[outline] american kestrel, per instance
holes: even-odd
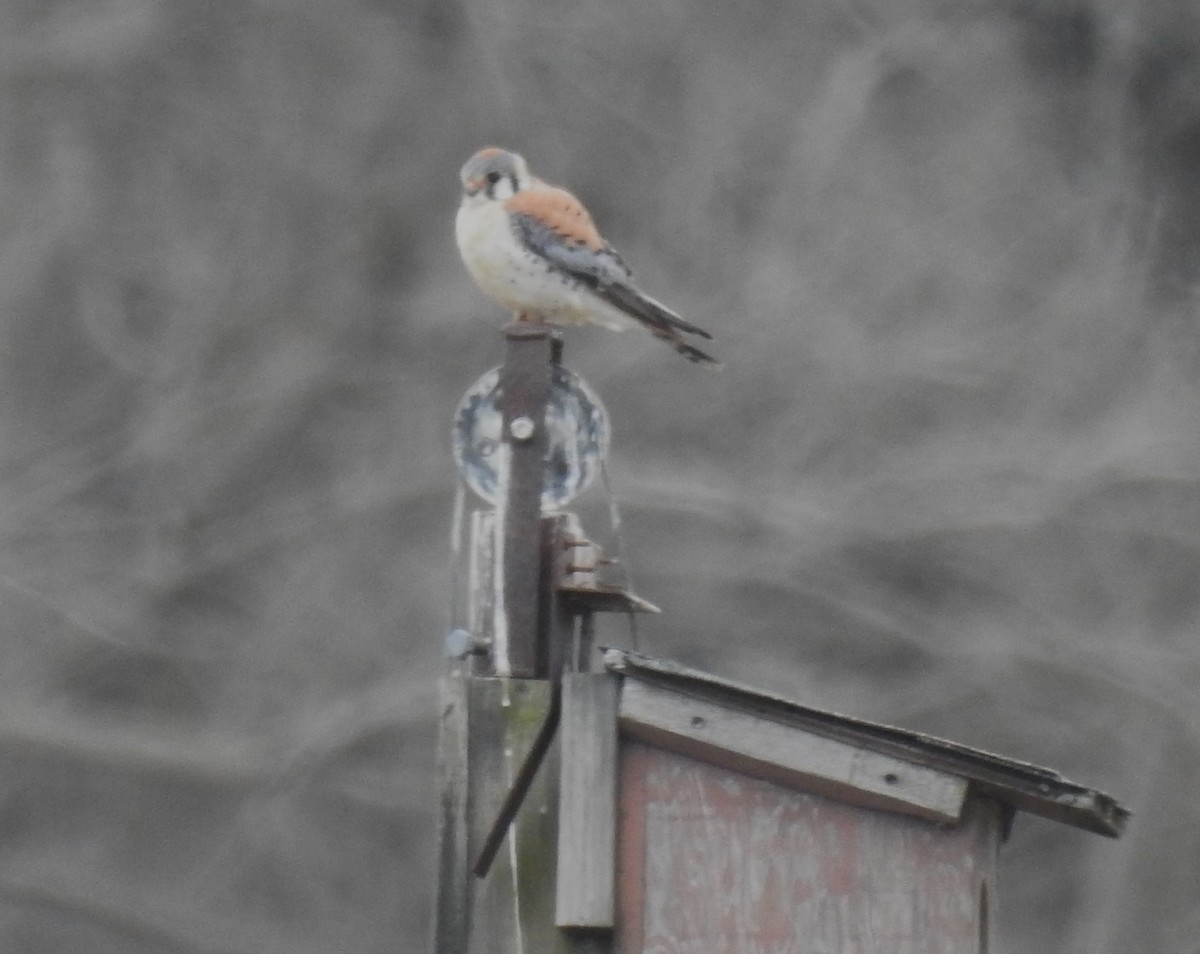
[[[599,233],[589,212],[573,194],[532,177],[522,156],[496,148],[486,148],[473,155],[460,170],[464,195],[456,217],[456,237],[461,256],[474,280],[485,293],[516,313],[518,320],[571,324],[594,323],[617,331],[638,323],[694,362],[716,365],[714,358],[684,340],[683,333],[711,339],[710,333],[688,322],[636,287],[630,270]]]

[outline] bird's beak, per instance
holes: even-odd
[[[486,185],[485,177],[479,176],[464,180],[464,193],[469,196],[474,196],[484,189]]]

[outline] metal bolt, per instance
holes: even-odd
[[[472,638],[469,632],[461,628],[456,628],[445,635],[445,653],[448,658],[461,659],[471,652],[472,644]]]
[[[445,640],[445,653],[448,658],[463,659],[470,655],[485,655],[491,647],[491,638],[472,633],[462,628],[456,628],[447,633]]]
[[[511,422],[509,428],[510,433],[513,439],[522,442],[527,441],[533,437],[535,430],[535,424],[529,417],[525,416],[515,418]]]

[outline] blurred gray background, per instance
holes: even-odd
[[[899,723],[1037,762],[1114,794],[1138,813],[1121,842],[1022,817],[1003,856],[999,935],[1008,954],[1200,951],[1200,442],[1200,10],[1175,0],[607,0],[584,5],[538,0],[0,0],[0,950],[7,952],[422,952],[427,942],[434,875],[434,742],[441,641],[448,621],[454,474],[448,429],[459,394],[501,356],[502,313],[471,286],[452,244],[458,166],[480,145],[505,145],[581,195],[648,289],[715,334],[726,372],[706,375],[645,335],[569,331],[565,359],[607,400],[616,437],[610,467],[637,591],[666,609],[641,627],[642,648],[840,711]],[[608,532],[602,494],[579,502],[594,535]],[[624,623],[605,622],[600,641],[627,643]]]

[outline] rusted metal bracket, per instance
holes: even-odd
[[[582,535],[577,521],[573,521],[562,541],[566,552],[566,562],[558,584],[558,592],[574,612],[631,612],[660,613],[660,608],[620,586],[599,581],[599,569],[612,562],[604,557],[602,548]]]

